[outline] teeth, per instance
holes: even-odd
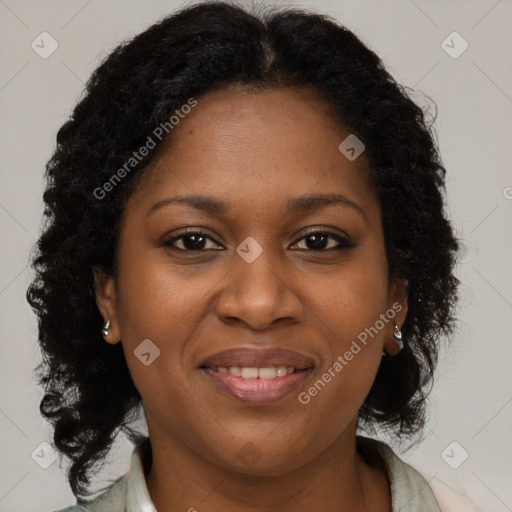
[[[246,379],[249,378],[257,378],[259,373],[259,369],[257,368],[256,368],[245,367],[241,369],[241,376]]]
[[[241,376],[241,368],[239,367],[231,367],[228,369],[229,373],[230,373],[237,376]]]
[[[214,369],[220,373],[229,373],[247,379],[251,378],[270,379],[278,377],[283,377],[289,374],[294,373],[295,369],[294,367],[289,367],[282,366],[278,367],[266,367],[262,368],[250,367],[219,367]]]
[[[275,367],[268,367],[264,368],[260,368],[258,374],[259,378],[266,379],[272,379],[276,377],[278,373],[277,368]]]

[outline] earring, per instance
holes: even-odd
[[[397,325],[395,325],[393,335],[396,341],[396,342],[400,349],[401,351],[403,348],[402,333],[400,329]]]
[[[402,333],[400,329],[397,325],[394,325],[394,330],[393,334],[395,341],[395,342],[398,346],[400,352],[403,348]],[[387,356],[389,354],[386,354],[383,350],[383,356]]]
[[[105,337],[109,335],[110,321],[109,319],[103,327],[102,330],[103,336],[105,336]]]

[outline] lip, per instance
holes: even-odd
[[[249,378],[239,377],[229,373],[220,373],[210,368],[205,367],[201,367],[200,370],[207,378],[211,382],[215,384],[219,389],[235,399],[248,404],[267,404],[275,402],[283,398],[295,390],[300,386],[313,370],[312,367],[294,372],[283,377],[278,377],[271,379]]]
[[[299,370],[303,370],[314,367],[314,361],[309,357],[301,354],[292,350],[275,347],[256,349],[252,347],[243,347],[239,348],[226,350],[213,355],[206,359],[200,366],[212,369],[220,367],[256,367],[260,368],[264,367],[279,366],[293,367]]]
[[[259,404],[272,403],[278,401],[298,388],[314,369],[314,362],[312,358],[289,349],[270,347],[256,349],[252,347],[242,347],[219,352],[207,358],[199,367],[200,372],[221,391],[234,398],[245,403]],[[215,370],[220,367],[246,367],[253,368],[276,367],[294,367],[296,372],[272,379],[250,378],[244,378],[228,373],[221,373]]]

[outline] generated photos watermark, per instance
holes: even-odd
[[[375,322],[373,326],[365,328],[357,337],[357,340],[353,340],[348,350],[342,355],[337,356],[336,360],[313,385],[309,387],[307,391],[300,392],[297,399],[301,404],[306,405],[311,401],[311,398],[317,396],[319,392],[323,390],[327,384],[343,370],[356,355],[360,353],[362,349],[362,345],[367,346],[369,336],[372,340],[383,328],[393,320],[397,313],[401,311],[403,307],[400,303],[394,303],[386,312],[380,315],[379,319]]]
[[[133,152],[131,157],[106,181],[105,181],[101,187],[97,187],[93,192],[94,197],[99,200],[104,199],[108,193],[112,191],[117,184],[118,184],[156,147],[157,143],[156,139],[160,141],[188,114],[198,103],[196,99],[190,98],[187,102],[180,107],[180,109],[176,109],[174,114],[166,121],[162,123],[153,130],[152,134],[148,136],[144,144],[138,150]]]

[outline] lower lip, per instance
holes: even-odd
[[[271,379],[249,378],[242,378],[229,373],[220,373],[208,368],[200,368],[201,372],[220,389],[232,397],[242,402],[260,404],[265,404],[275,402],[281,399],[295,390],[301,385],[312,370],[311,368]]]

